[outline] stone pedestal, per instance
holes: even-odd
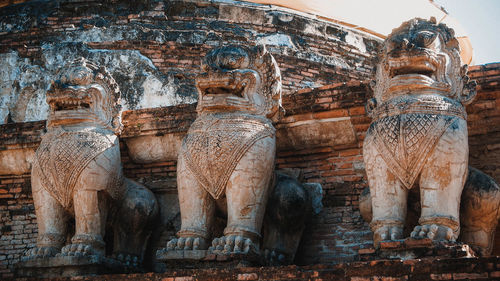
[[[111,274],[141,272],[140,268],[125,265],[122,263],[116,260],[100,256],[84,256],[80,257],[72,256],[68,256],[45,258],[40,258],[19,262],[16,266],[16,276],[23,277],[51,278],[60,277],[89,276],[93,276],[105,274]]]
[[[208,250],[170,250],[168,251],[159,251],[156,256],[158,262],[162,262],[166,265],[166,269],[194,269],[217,268],[253,267],[256,266],[260,266],[264,264],[263,260],[260,254],[252,250],[245,254],[218,254]]]
[[[366,249],[360,250],[359,252],[361,260],[370,260],[383,258],[386,259],[399,259],[404,260],[429,258],[427,259],[440,258],[450,258],[477,257],[476,253],[466,244],[458,242],[440,241],[434,241],[430,239],[418,239],[409,238],[405,239],[386,241],[380,241],[380,249],[370,251]]]

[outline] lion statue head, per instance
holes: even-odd
[[[117,133],[122,127],[120,116],[121,107],[119,104],[120,93],[118,85],[105,67],[99,67],[83,58],[74,61],[57,73],[56,77],[47,93],[46,100],[50,107],[50,111],[48,122],[49,127],[58,125],[71,124],[90,122],[99,124]]]
[[[475,95],[475,81],[469,81],[467,74],[467,65],[462,66],[459,43],[455,37],[453,29],[449,28],[444,24],[437,24],[435,19],[427,20],[416,18],[404,23],[389,34],[379,54],[379,60],[376,75],[376,83],[374,87],[374,94],[376,103],[382,103],[395,97],[414,94],[437,94],[460,102],[465,105],[471,102]]]
[[[236,111],[265,116],[271,118],[275,116],[281,104],[281,80],[280,71],[276,62],[272,56],[263,45],[248,47],[231,45],[211,50],[202,62],[203,73],[196,78],[196,85],[199,94],[197,112],[224,111]]]

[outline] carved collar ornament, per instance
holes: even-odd
[[[433,150],[437,142],[447,128],[460,117],[434,114],[418,114],[414,113],[389,116],[372,123],[369,129],[370,133],[374,135],[373,139],[386,164],[408,189],[412,187],[414,183],[429,155]]]
[[[41,143],[36,153],[33,171],[37,171],[39,180],[41,179],[43,186],[63,207],[69,209],[72,205],[72,198],[74,188],[81,173],[91,161],[104,151],[113,146],[118,144],[117,136],[112,133],[108,130],[103,130],[93,128],[83,131],[66,131],[62,129],[57,129],[49,131],[43,138]],[[117,189],[111,186],[112,190]]]
[[[213,114],[206,114],[196,119],[190,128],[187,135],[182,144],[182,152],[186,161],[187,167],[191,170],[205,190],[211,194],[216,200],[224,193],[225,187],[236,166],[239,162],[241,158],[255,142],[266,137],[275,137],[275,130],[268,118],[246,114],[224,113],[215,113]]]

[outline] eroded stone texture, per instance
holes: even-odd
[[[199,259],[207,260],[201,251],[208,248],[208,252],[219,256],[246,255],[259,255],[261,240],[261,230],[273,174],[276,144],[275,139],[275,130],[271,121],[276,115],[281,102],[281,81],[280,72],[274,59],[263,45],[248,47],[234,45],[215,49],[206,56],[202,65],[204,72],[196,78],[199,97],[197,108],[198,116],[183,141],[179,154],[177,173],[181,219],[181,229],[178,233],[179,238],[169,241],[166,249],[158,252],[160,256],[169,251],[173,252],[168,257]],[[292,261],[303,229],[306,215],[311,212],[311,201],[308,193],[300,183],[295,180],[285,181],[283,176],[276,178],[278,183],[271,196],[276,204],[269,214],[268,239],[264,240],[270,262],[283,263]],[[291,234],[285,234],[283,230],[291,225],[280,225],[278,217],[283,215],[289,205],[299,206],[298,214],[287,213],[296,220],[295,229]],[[227,223],[221,237],[216,237],[214,230],[215,213],[218,209],[227,214]],[[293,218],[284,219],[283,224],[292,223]]]
[[[275,175],[275,183],[269,196],[263,228],[263,240],[262,245],[265,262],[269,265],[275,265],[292,264],[306,225],[306,222],[313,213],[318,214],[322,208],[322,188],[320,184],[316,183],[311,183],[301,184],[297,175],[278,170]]]
[[[78,59],[59,71],[47,95],[47,102],[50,107],[47,130],[35,154],[31,177],[33,196],[38,227],[38,235],[37,246],[26,253],[25,260],[44,259],[56,256],[104,256],[112,253],[106,253],[105,232],[107,224],[112,225],[113,243],[113,255],[127,265],[139,266],[143,259],[145,244],[151,232],[151,225],[158,211],[157,204],[153,194],[143,186],[124,177],[122,171],[118,139],[116,134],[121,128],[119,97],[119,87],[104,67],[99,67],[83,59]],[[75,230],[68,228],[69,223],[74,218]]]
[[[4,124],[10,122],[25,122],[46,119],[49,107],[45,101],[45,94],[50,85],[50,77],[43,67],[33,64],[30,59],[20,58],[16,52],[0,53],[0,63],[2,67],[0,70],[0,124]]]
[[[1,53],[17,52],[17,56],[28,59],[30,65],[45,69],[62,67],[60,62],[70,61],[80,55],[106,66],[122,89],[123,106],[129,109],[160,107],[188,103],[193,103],[197,100],[194,78],[199,72],[200,58],[213,48],[226,44],[252,44],[256,42],[265,43],[284,71],[283,88],[288,91],[308,87],[318,87],[341,81],[368,78],[372,73],[372,58],[380,39],[337,24],[285,9],[241,1],[178,0],[165,2],[156,0],[107,2],[75,2],[71,0],[63,0],[56,3],[40,3],[31,2],[3,7],[0,11]],[[40,96],[40,106],[30,105],[34,112],[47,115],[48,110],[44,97]],[[42,115],[33,120],[45,120]],[[59,45],[73,46],[59,49]],[[7,110],[1,104],[0,110]],[[79,43],[83,48],[76,48]]]
[[[167,250],[205,250],[211,245],[210,250],[216,253],[233,254],[259,252],[262,223],[268,196],[268,189],[274,168],[275,148],[275,130],[270,119],[277,113],[281,100],[281,81],[280,72],[274,59],[262,44],[256,47],[229,46],[215,49],[205,57],[202,67],[205,72],[198,76],[196,80],[199,97],[197,109],[198,117],[192,125],[183,141],[179,155],[177,172],[179,197],[182,226],[178,233],[179,239],[168,241]],[[227,224],[221,237],[214,237],[212,232],[217,205],[226,205]]]
[[[496,229],[500,218],[500,187],[495,180],[481,171],[469,166],[469,171],[462,195],[461,200],[460,213],[461,231],[459,239],[464,242],[470,245],[481,255],[491,255],[493,248]]]
[[[79,57],[85,57],[106,67],[122,90],[119,102],[124,110],[175,105],[182,103],[194,103],[196,98],[179,93],[179,87],[185,86],[189,88],[171,74],[163,74],[155,67],[150,59],[135,50],[101,50],[89,49],[85,44],[68,42],[69,43],[45,44],[41,49],[41,55],[39,60],[34,60],[27,58],[20,58],[17,52],[0,54],[0,63],[5,66],[0,72],[0,124],[12,122],[23,122],[48,119],[49,107],[45,100],[47,90],[50,86],[50,81],[57,79],[56,72],[69,61],[72,61]]]
[[[386,40],[380,54],[373,99],[368,102],[367,108],[373,120],[368,130],[364,144],[363,155],[371,194],[373,217],[371,221],[371,228],[374,233],[374,243],[377,248],[382,240],[394,240],[403,238],[403,232],[407,211],[407,199],[409,190],[416,184],[420,185],[421,212],[418,223],[411,234],[412,238],[429,238],[433,240],[445,240],[456,241],[460,232],[459,210],[460,206],[460,198],[467,174],[468,152],[468,143],[465,104],[470,103],[475,95],[475,82],[468,82],[467,66],[462,66],[459,54],[458,43],[451,29],[433,20],[414,19],[404,23],[390,34]]]

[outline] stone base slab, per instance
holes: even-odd
[[[16,265],[16,276],[23,277],[51,278],[60,277],[87,276],[93,276],[105,274],[112,274],[137,272],[141,272],[140,268],[125,265],[122,263],[116,260],[100,256],[84,256],[80,257],[74,256],[63,256],[59,257],[38,258],[20,262]]]
[[[165,263],[167,269],[194,269],[217,268],[246,267],[263,265],[263,261],[261,255],[254,251],[252,251],[246,254],[228,254],[216,253],[206,250],[159,250],[156,255],[157,261]]]
[[[430,239],[418,239],[408,238],[406,239],[386,241],[382,241],[378,250],[369,251],[368,249],[363,249],[359,251],[361,260],[371,260],[379,258],[390,259],[401,259],[403,260],[429,258],[451,258],[476,257],[477,255],[470,247],[469,245],[459,242],[439,241],[434,241]]]
[[[402,260],[378,260],[337,264],[321,264],[305,266],[256,267],[234,268],[235,267],[200,269],[176,269],[172,268],[162,273],[126,274],[79,277],[55,278],[51,280],[64,281],[72,281],[76,280],[85,281],[139,281],[208,280],[331,280],[339,281],[370,280],[392,281],[397,280],[500,280],[500,257],[490,257],[488,258],[458,258]],[[33,281],[42,279],[26,278],[18,278],[14,281]]]

